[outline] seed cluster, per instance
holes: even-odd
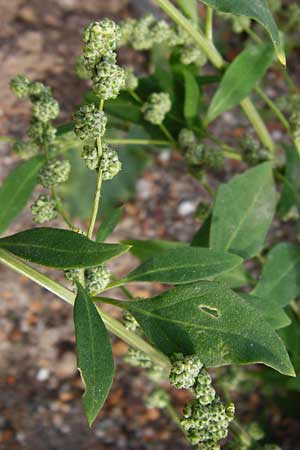
[[[46,188],[50,188],[59,184],[66,182],[68,179],[71,168],[69,160],[58,160],[54,159],[49,161],[47,165],[42,168],[39,173],[39,181],[42,186]]]
[[[153,124],[158,125],[162,124],[164,120],[166,115],[171,109],[172,105],[171,100],[169,94],[162,92],[158,93],[152,93],[149,97],[146,103],[142,106],[142,111],[144,115],[145,120]]]
[[[247,136],[241,142],[242,157],[245,162],[252,166],[254,166],[262,162],[270,160],[270,152],[266,148],[262,147],[260,143],[255,139],[251,137]]]
[[[85,270],[85,284],[87,292],[91,295],[96,295],[102,291],[109,284],[111,277],[111,272],[105,265],[101,265],[94,268],[90,268]]]
[[[50,196],[46,195],[40,195],[36,201],[31,205],[31,210],[33,219],[36,223],[41,224],[47,221],[51,221],[57,217],[56,204],[56,203]]]
[[[220,399],[211,385],[212,381],[210,376],[203,366],[199,358],[194,355],[190,356],[185,356],[182,354],[175,354],[170,358],[172,365],[169,380],[174,387],[191,389],[196,398],[186,405],[183,412],[183,417],[181,421],[181,425],[190,441],[194,445],[200,444],[199,450],[218,449],[220,448],[218,441],[225,438],[228,433],[228,427],[234,416],[234,405],[230,404],[226,406],[222,403]]]

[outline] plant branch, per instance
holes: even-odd
[[[205,30],[206,38],[210,40],[211,41],[213,41],[213,16],[214,12],[212,7],[207,7],[206,12],[206,17]]]
[[[73,305],[75,298],[75,294],[71,291],[58,283],[52,280],[42,273],[22,261],[10,253],[0,249],[0,263],[1,263],[18,273],[25,276],[54,294],[71,305]],[[118,321],[102,310],[99,313],[108,329],[110,331],[129,345],[147,354],[155,364],[159,364],[169,370],[170,366],[169,359],[141,338],[134,333],[128,330]]]

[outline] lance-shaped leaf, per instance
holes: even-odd
[[[254,295],[262,297],[270,310],[274,307],[284,307],[291,301],[300,295],[300,246],[287,243],[280,243],[270,251],[267,258],[261,275],[258,283],[253,293]]]
[[[21,164],[14,170],[11,173],[4,181],[0,188],[0,233],[4,232],[11,222],[15,219],[25,206],[30,198],[37,181],[37,175],[43,163],[43,159],[40,157],[35,157]]]
[[[248,46],[229,66],[223,77],[219,87],[212,100],[209,107],[206,118],[206,124],[212,121],[221,114],[237,105],[250,94],[255,87],[257,83],[264,75],[267,69],[271,65],[273,58],[273,50],[271,45],[267,45],[265,43],[255,46]]]
[[[285,55],[279,30],[270,10],[267,0],[200,0],[205,4],[225,13],[231,13],[235,15],[241,15],[249,17],[255,20],[265,28],[269,34],[273,42],[278,58],[284,66],[286,62]]]
[[[106,239],[113,231],[118,224],[120,222],[123,211],[123,207],[121,206],[116,208],[104,218],[101,224],[97,233],[96,240],[98,242],[104,242]]]
[[[74,318],[78,366],[82,380],[85,386],[85,392],[83,398],[84,411],[90,426],[91,426],[103,405],[110,391],[115,371],[112,350],[107,331],[98,311],[96,307],[80,284],[77,284],[78,292],[75,300],[74,309]]]
[[[187,243],[179,241],[157,240],[126,240],[121,243],[131,246],[130,251],[136,257],[143,261],[167,250],[182,248],[190,246]]]
[[[187,354],[198,354],[206,367],[212,367],[233,364],[263,363],[286,375],[294,376],[294,371],[287,352],[283,343],[271,326],[266,322],[260,312],[250,306],[247,302],[221,283],[205,281],[176,287],[154,298],[127,303],[128,309],[134,316],[151,342],[168,356],[178,351]]]
[[[0,248],[4,249],[14,254],[19,257],[41,265],[57,268],[61,268],[65,269],[72,268],[80,268],[96,266],[128,251],[130,247],[124,245],[97,243],[78,233],[71,231],[60,229],[43,227],[28,230],[0,239]]]
[[[240,255],[245,258],[251,258],[259,253],[263,245],[268,230],[274,216],[276,205],[276,193],[272,173],[272,163],[264,163],[253,168],[241,175],[235,176],[229,183],[221,185],[217,194],[216,202],[213,213],[212,223],[210,231],[210,247],[215,250],[229,251]]]
[[[141,265],[133,271],[127,275],[124,281],[128,282],[139,281],[158,282],[172,284],[181,284],[190,283],[202,279],[206,279],[214,277],[231,270],[241,264],[242,259],[236,255],[233,255],[220,252],[216,252],[206,248],[189,247],[183,248],[168,250],[153,257],[147,260]]]

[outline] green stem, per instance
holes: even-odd
[[[234,160],[241,161],[242,159],[241,155],[235,152],[224,150],[223,153],[226,158]]]
[[[130,90],[128,91],[131,96],[132,96],[134,100],[141,104],[143,103],[142,100],[135,91]]]
[[[71,221],[70,220],[67,213],[66,212],[63,207],[60,199],[54,187],[51,188],[51,193],[52,197],[56,204],[56,209],[57,211],[61,216],[67,225],[70,229],[74,229],[75,228]]]
[[[172,146],[176,148],[177,146],[177,144],[175,140],[165,125],[163,123],[159,125],[159,127],[164,134],[167,138],[169,142]]]
[[[157,146],[167,146],[170,144],[169,140],[161,140],[133,139],[106,139],[106,143],[113,145],[131,145],[152,146],[150,145]]]
[[[222,56],[212,42],[204,36],[201,30],[195,28],[185,16],[168,0],[156,0],[156,2],[169,17],[180,26],[193,38],[195,42],[205,53],[214,66],[221,70],[226,64],[226,63]],[[274,145],[271,137],[262,119],[249,98],[247,98],[241,103],[245,113],[253,125],[260,139],[264,145],[272,151],[273,151]]]
[[[10,253],[0,249],[0,263],[1,263],[18,273],[25,276],[54,294],[63,300],[72,305],[75,299],[75,294],[71,291],[58,283],[52,280],[42,273],[30,266],[29,266]],[[118,337],[124,341],[129,345],[149,355],[153,362],[162,366],[169,370],[170,366],[169,359],[146,342],[134,333],[126,329],[120,322],[113,318],[108,314],[101,310],[99,313],[108,329]]]
[[[246,98],[240,103],[242,108],[248,117],[257,133],[261,140],[264,146],[269,149],[272,154],[274,153],[274,144],[272,139],[268,131],[257,110],[249,98]]]
[[[206,33],[205,31],[206,37],[208,40],[213,41],[213,16],[214,12],[212,7],[207,7],[206,12],[206,22],[205,27]]]

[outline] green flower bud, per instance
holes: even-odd
[[[138,323],[132,314],[128,312],[126,312],[123,316],[124,325],[127,330],[134,332],[139,328],[139,324]]]
[[[99,165],[99,161],[98,150],[96,146],[94,145],[85,145],[81,154],[81,158],[84,160],[86,165],[88,169],[93,170],[94,170],[98,169]]]
[[[174,38],[175,32],[174,30],[168,22],[164,20],[159,20],[154,23],[152,27],[152,37],[153,43],[158,44],[166,43],[166,44],[170,45],[172,42]]]
[[[39,150],[39,147],[32,141],[25,141],[17,140],[13,145],[13,149],[18,156],[23,159],[28,159],[38,154]]]
[[[29,94],[30,98],[33,102],[38,100],[42,98],[47,98],[52,97],[52,95],[51,88],[38,81],[34,81],[30,83],[29,90]]]
[[[119,26],[113,21],[109,19],[105,19],[100,22],[94,22],[88,25],[84,30],[83,36],[83,40],[86,44],[83,52],[84,56],[88,58],[96,55],[100,58],[105,56],[109,52],[115,50],[120,34]]]
[[[125,83],[123,87],[124,90],[134,91],[138,86],[138,84],[139,82],[137,77],[134,73],[133,69],[131,68],[126,68],[125,71]]]
[[[39,181],[42,186],[46,188],[49,188],[58,184],[65,183],[68,179],[71,167],[68,160],[59,161],[61,160],[51,160],[48,164],[41,169],[39,173]]]
[[[190,145],[187,149],[185,155],[184,153],[184,158],[187,164],[190,165],[199,165],[203,163],[204,162],[205,152],[203,144],[193,144],[195,145]]]
[[[195,145],[196,143],[196,138],[195,133],[191,130],[185,128],[180,131],[178,138],[179,145],[182,150],[186,150],[190,147]]]
[[[233,403],[229,403],[226,408],[226,415],[229,421],[232,421],[234,419],[235,413],[235,405]]]
[[[57,129],[48,123],[43,123],[38,120],[34,119],[32,119],[31,124],[27,131],[27,135],[32,139],[34,143],[40,146],[41,146],[45,144],[49,145],[50,144],[55,140]]]
[[[142,110],[145,120],[153,124],[160,125],[164,120],[166,115],[171,109],[172,105],[170,97],[168,93],[160,92],[162,93],[154,93],[150,95],[147,102],[143,105]]]
[[[120,171],[122,167],[122,165],[118,157],[118,155],[116,151],[110,148],[107,144],[103,144],[102,147],[102,156],[100,162],[99,169],[102,173],[102,177],[104,181],[110,180],[116,176]]]
[[[68,269],[64,271],[64,274],[66,279],[74,284],[80,278],[81,270],[82,269]]]
[[[195,382],[197,376],[203,365],[197,356],[193,355],[184,357],[183,354],[177,353],[179,354],[174,354],[171,358],[171,362],[172,364],[169,377],[169,380],[172,385],[178,389],[186,388],[187,389],[193,386]]]
[[[135,367],[147,368],[151,368],[152,366],[152,362],[150,358],[144,353],[139,350],[136,350],[132,348],[131,347],[128,351],[127,355],[124,357],[124,361],[129,364]]]
[[[42,96],[41,98],[33,103],[32,110],[32,115],[38,120],[44,123],[48,122],[54,119],[58,116],[59,112],[59,105],[57,101],[51,97],[47,96]]]
[[[27,97],[29,93],[29,88],[30,82],[29,78],[25,75],[18,75],[10,81],[10,88],[12,92],[16,97],[21,98]]]
[[[90,105],[85,105],[81,106],[77,112],[73,116],[75,124],[75,132],[81,140],[90,139],[94,139],[105,134],[106,126],[107,122],[107,118],[104,112],[98,110],[94,104]]]
[[[203,161],[205,165],[209,168],[217,170],[219,170],[224,166],[225,160],[224,155],[221,149],[218,148],[214,148],[208,147],[206,148],[205,148]]]
[[[118,47],[121,47],[131,43],[135,28],[137,21],[134,19],[129,18],[120,23],[120,35],[117,43]]]
[[[151,14],[148,14],[136,22],[133,31],[131,38],[131,44],[135,50],[148,50],[152,48],[153,44],[153,35],[152,28],[156,21],[155,17]]]
[[[254,166],[262,162],[266,161],[270,159],[270,154],[268,150],[264,148],[261,147],[260,143],[256,140],[250,137],[247,137],[242,140],[241,145],[242,154],[243,160],[247,163],[252,166]]]
[[[255,422],[251,422],[247,428],[247,431],[253,440],[258,441],[262,440],[265,436],[264,430],[262,428],[259,423]]]
[[[204,66],[207,62],[207,57],[205,53],[199,48],[193,45],[189,46],[186,46],[181,49],[180,54],[180,59],[181,63],[185,65],[194,64],[200,67]]]
[[[96,295],[104,290],[109,283],[111,278],[111,271],[104,265],[96,267],[87,269],[85,272],[85,280],[86,288],[87,292],[91,295]]]
[[[163,409],[167,407],[170,403],[170,397],[167,392],[162,389],[157,389],[153,391],[146,397],[145,403],[148,408],[154,408]]]
[[[53,200],[48,196],[44,195],[40,195],[36,201],[31,205],[31,210],[33,219],[36,223],[41,224],[47,221],[50,221],[56,218],[57,216],[56,206],[56,202]]]
[[[120,91],[125,85],[125,73],[124,69],[117,65],[106,61],[103,61],[96,65],[95,71],[95,75],[93,77],[94,87],[93,85],[93,90],[97,96],[103,100],[114,99],[119,95]]]

